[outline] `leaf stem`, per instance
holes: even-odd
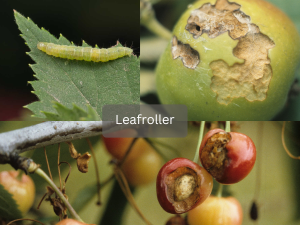
[[[205,121],[201,121],[200,129],[199,133],[199,137],[196,150],[195,153],[194,160],[192,160],[196,163],[198,163],[199,159],[199,155],[200,147],[203,137],[205,124]]]

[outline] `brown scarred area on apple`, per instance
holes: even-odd
[[[180,57],[185,67],[192,69],[195,69],[198,64],[199,64],[200,60],[199,53],[188,45],[189,44],[185,44],[179,41],[178,40],[176,36],[174,36],[172,40],[172,51],[173,59]]]
[[[187,22],[186,29],[192,34],[195,39],[199,37],[204,33],[207,33],[210,38],[214,38],[228,31],[231,38],[236,39],[246,35],[249,29],[248,25],[250,21],[250,17],[246,15],[238,9],[242,6],[235,3],[230,3],[226,0],[218,0],[214,6],[209,3],[205,4],[198,9],[192,11],[191,15]]]
[[[203,166],[214,178],[218,180],[219,179],[223,176],[226,165],[228,165],[229,161],[227,157],[227,155],[226,144],[231,140],[231,136],[230,133],[224,132],[220,132],[213,135],[208,139],[204,148],[202,149],[200,157],[203,164]]]
[[[253,101],[257,100],[262,101],[266,98],[268,89],[272,76],[272,70],[268,56],[268,50],[275,46],[274,42],[265,35],[259,32],[259,28],[254,25],[250,25],[257,28],[251,30],[246,36],[241,38],[236,46],[233,50],[233,55],[246,61],[242,64],[235,63],[234,65],[230,66],[222,60],[212,61],[210,65],[213,75],[211,79],[211,89],[218,94],[217,101],[223,104],[228,104],[235,98],[243,97],[249,101]]]
[[[167,185],[167,195],[169,200],[173,205],[177,213],[181,213],[185,212],[191,208],[198,201],[200,197],[200,189],[201,181],[198,177],[196,172],[192,169],[187,167],[179,167],[174,171],[167,176],[165,180],[165,184]]]
[[[261,33],[259,27],[251,22],[251,18],[240,10],[241,5],[234,3],[230,3],[226,0],[218,0],[214,6],[209,3],[204,4],[198,9],[192,11],[185,29],[191,33],[195,39],[199,38],[203,33],[207,33],[209,38],[215,38],[223,33],[227,32],[230,37],[235,40],[239,40],[238,44],[233,50],[233,55],[238,58],[244,60],[243,64],[236,63],[230,67],[224,60],[217,60],[210,63],[213,75],[211,79],[211,88],[217,95],[217,102],[227,105],[235,98],[243,97],[249,101],[262,101],[266,99],[269,86],[273,74],[268,55],[268,51],[275,47],[275,43],[267,36]],[[189,56],[188,61],[193,62],[192,55],[187,53]],[[186,67],[195,69],[197,65],[193,64],[192,68],[183,63]],[[185,48],[181,48],[181,55],[184,55]],[[173,59],[175,59],[174,55],[172,47]]]

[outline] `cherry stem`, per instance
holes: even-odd
[[[131,151],[133,146],[136,142],[138,139],[139,138],[134,138],[132,141],[125,154],[121,161],[120,161],[118,165],[121,169],[121,167],[125,161]]]
[[[21,181],[22,179],[22,175],[23,177],[24,171],[23,170],[19,170],[19,172],[17,176],[17,179]]]
[[[84,222],[79,216],[70,204],[63,194],[59,189],[49,177],[42,169],[38,168],[33,171],[29,171],[29,172],[33,172],[42,177],[53,189],[65,205],[68,209],[72,217],[77,220],[81,222]],[[33,161],[32,163],[34,163]]]
[[[141,211],[137,205],[135,201],[126,178],[122,170],[116,165],[114,169],[115,176],[124,194],[128,201],[138,214],[143,220],[147,225],[151,225],[151,224],[146,218]]]
[[[223,185],[224,184],[219,183],[218,188],[216,195],[218,197],[222,197]],[[225,132],[230,132],[230,121],[226,121],[225,128]]]
[[[199,133],[199,137],[197,146],[193,162],[198,163],[199,161],[199,155],[200,147],[203,137],[205,125],[205,121],[201,121],[200,129]]]
[[[230,121],[226,121],[225,127],[225,131],[228,132],[230,132]]]
[[[300,156],[294,156],[288,149],[285,142],[284,133],[285,129],[286,121],[283,122],[282,130],[281,139],[282,137],[282,142],[284,149],[286,152],[291,158],[300,160]]]
[[[96,174],[97,188],[97,195],[98,199],[97,201],[97,205],[101,205],[101,191],[100,176],[97,162],[95,152],[92,145],[91,141],[90,141],[87,137],[86,140],[88,144],[90,149],[93,156],[93,158],[95,169]]]
[[[218,197],[222,197],[223,185],[224,184],[219,183],[218,188],[216,195]]]
[[[33,219],[21,218],[23,219],[16,219],[12,221],[11,221],[8,223],[6,224],[9,225],[15,222],[20,221],[26,220],[36,222],[42,224],[43,225],[45,224],[41,222]]]

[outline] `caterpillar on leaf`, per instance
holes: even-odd
[[[74,46],[60,45],[44,42],[40,42],[37,44],[37,48],[42,51],[49,55],[51,55],[57,57],[69,59],[74,60],[81,60],[97,62],[105,62],[126,56],[130,56],[131,55],[133,51],[131,48],[123,47],[115,47],[104,49],[106,48],[98,49],[100,48],[82,47]]]

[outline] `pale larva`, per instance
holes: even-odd
[[[42,51],[49,55],[51,55],[57,57],[69,59],[74,60],[81,60],[97,62],[105,62],[126,56],[130,56],[132,54],[133,50],[129,48],[125,47],[114,47],[106,49],[105,48],[99,49],[100,48],[82,47],[62,45],[59,45],[51,43],[44,42],[40,42],[37,44],[37,48]]]

